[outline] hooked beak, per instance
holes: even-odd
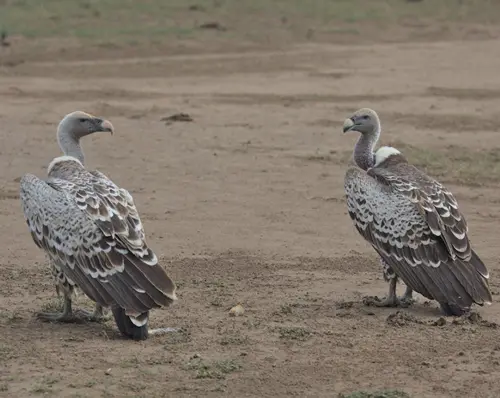
[[[351,130],[355,125],[355,124],[352,118],[349,118],[344,121],[343,129],[343,133],[345,133]]]
[[[114,132],[114,128],[112,124],[107,120],[101,120],[99,124],[99,131],[106,132],[110,132],[112,136]]]

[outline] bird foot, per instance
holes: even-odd
[[[61,312],[49,313],[41,312],[36,314],[36,316],[39,320],[47,322],[75,323],[96,322],[100,323],[108,321],[111,317],[108,315],[104,315],[102,311],[98,311],[90,312],[82,309],[78,309],[70,312]]]
[[[407,308],[414,304],[415,300],[411,297],[405,296],[399,297],[395,296],[388,296],[381,300],[378,296],[365,296],[363,299],[363,304],[368,306],[385,307],[396,307]]]
[[[83,319],[77,316],[71,312],[61,312],[49,313],[41,312],[36,314],[37,319],[46,322],[51,322],[74,323],[83,323],[84,321]]]
[[[75,315],[76,316],[84,321],[102,323],[107,321],[111,319],[111,315],[104,315],[102,311],[96,310],[92,312],[86,310],[80,309],[74,311]]]

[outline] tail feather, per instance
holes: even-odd
[[[480,305],[491,304],[492,297],[488,281],[488,273],[485,266],[474,252],[470,262],[459,259],[444,261],[437,267],[432,267],[424,265],[413,267],[394,259],[379,252],[382,257],[394,271],[410,288],[428,298],[439,302],[443,311],[447,315],[460,316],[469,311],[473,303]]]
[[[444,303],[440,303],[440,306],[442,311],[445,316],[462,316],[466,314],[470,309],[469,307],[461,308],[463,307],[454,304]]]
[[[143,313],[138,316],[134,316],[128,315],[129,319],[130,318],[131,323],[138,327],[147,326],[148,321],[149,317],[149,312],[145,312],[147,313]]]
[[[123,336],[135,340],[146,340],[149,334],[148,331],[148,324],[149,312],[146,312],[135,317],[128,316],[123,308],[119,307],[112,307],[111,309],[114,317],[118,328]]]

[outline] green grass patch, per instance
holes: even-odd
[[[55,392],[53,388],[55,384],[57,384],[60,380],[58,377],[44,376],[37,383],[32,386],[31,391],[33,394],[42,395],[54,395]]]
[[[309,339],[312,335],[312,332],[304,328],[300,327],[278,327],[279,338],[286,340],[305,341]]]
[[[185,369],[190,371],[194,371],[194,377],[197,379],[203,379],[207,378],[214,379],[223,379],[229,374],[241,370],[242,366],[239,362],[233,359],[227,359],[208,362],[199,357],[193,357],[188,363],[185,368]]]
[[[236,332],[226,335],[225,335],[219,340],[219,344],[220,344],[224,346],[233,345],[244,345],[249,343],[249,340],[247,336],[245,336],[238,332]]]
[[[121,39],[132,40],[139,43],[145,39],[152,41],[175,37],[183,38],[203,35],[206,30],[199,29],[200,23],[217,22],[228,29],[214,29],[213,34],[253,39],[265,39],[269,32],[287,31],[304,36],[309,28],[322,32],[357,34],[357,30],[347,26],[368,21],[385,26],[391,23],[398,23],[405,18],[452,22],[498,23],[500,14],[500,3],[492,0],[470,0],[466,1],[450,0],[411,2],[399,0],[310,0],[306,2],[301,0],[192,0],[188,3],[184,0],[45,0],[12,0],[0,5],[0,29],[5,29],[12,34],[19,34],[29,37],[53,37],[76,38],[85,40],[114,41]]]
[[[411,165],[415,166],[426,173],[431,177],[443,183],[452,183],[473,186],[498,185],[500,178],[500,148],[492,148],[484,150],[478,150],[456,145],[437,148],[416,146],[399,141],[383,142],[383,146],[391,146],[401,151]],[[330,162],[347,167],[348,162],[352,155],[352,151],[345,151],[326,154],[317,154],[306,157],[306,161]]]
[[[408,160],[412,164],[442,182],[447,182],[456,183],[473,186],[478,186],[492,184],[497,184],[500,180],[500,148],[493,148],[486,150],[474,150],[466,147],[451,145],[444,148],[435,149],[418,147],[402,143],[402,142],[388,144],[399,149]]]

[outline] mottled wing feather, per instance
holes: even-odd
[[[346,176],[345,185],[347,196],[348,212],[357,230],[374,248],[387,263],[396,270],[400,268],[393,265],[404,258],[411,264],[408,270],[404,269],[405,275],[398,274],[410,287],[428,298],[433,298],[427,287],[426,279],[413,275],[412,267],[417,265],[413,255],[409,250],[409,236],[419,236],[423,237],[422,226],[414,225],[400,225],[401,215],[405,209],[403,208],[398,211],[387,211],[388,218],[383,215],[376,217],[376,209],[382,205],[381,201],[388,194],[386,189],[382,188],[383,195],[377,199],[379,203],[372,203],[369,196],[372,192],[369,185],[364,187],[357,183],[361,179],[365,178],[369,184],[375,185],[366,177],[362,171],[356,168],[350,168]],[[394,229],[410,231],[405,234],[393,235]],[[418,213],[414,218],[418,220]],[[402,245],[405,240],[407,245]]]
[[[138,277],[136,270],[140,271],[142,277],[146,277],[149,283],[169,295],[174,296],[175,287],[172,281],[167,277],[162,267],[158,265],[158,259],[152,250],[147,246],[142,222],[139,215],[132,197],[128,191],[118,187],[103,174],[97,171],[87,174],[92,176],[87,182],[84,190],[81,184],[78,190],[80,197],[77,204],[80,209],[86,212],[101,230],[107,238],[107,244],[116,243],[115,250],[108,254],[111,263],[116,263],[120,269],[123,265],[122,259],[135,266],[127,270],[134,279]]]
[[[468,229],[465,217],[460,213],[456,199],[443,185],[429,177],[413,166],[405,163],[401,163],[389,168],[377,167],[368,170],[368,174],[381,182],[391,186],[393,190],[406,196],[417,206],[424,216],[433,234],[442,237],[452,258],[458,257],[467,261],[471,258],[471,247],[467,235]]]
[[[457,259],[471,263],[484,278],[490,278],[486,267],[473,252],[468,235],[468,226],[464,215],[460,212],[458,203],[453,194],[440,183],[426,175],[415,167],[406,163],[400,163],[388,168],[377,167],[368,170],[368,174],[381,182],[390,186],[393,190],[406,196],[411,202],[415,204],[424,217],[433,235],[440,238],[445,246],[449,255],[453,261]]]
[[[84,211],[103,233],[105,238],[100,241],[100,248],[105,253],[107,261],[91,264],[97,271],[99,264],[108,276],[119,271],[121,280],[135,281],[133,287],[134,291],[139,293],[141,302],[145,301],[144,291],[147,291],[158,304],[167,305],[166,297],[171,300],[175,297],[175,286],[158,263],[157,256],[147,247],[143,226],[131,195],[125,190],[118,187],[100,172],[81,174],[78,185],[70,186],[66,185],[66,190],[73,194],[76,199],[76,203],[80,210]],[[112,280],[108,289],[120,293],[120,287]],[[112,269],[104,270],[102,265],[111,265]],[[103,278],[107,275],[99,275]]]
[[[78,184],[63,179],[49,178],[47,183],[34,176],[28,175],[21,180],[21,199],[26,220],[36,244],[45,249],[56,265],[92,299],[105,306],[118,305],[126,310],[132,316],[140,314],[153,308],[169,304],[175,297],[175,286],[162,267],[157,264],[157,258],[144,241],[144,230],[131,196],[124,190],[120,189],[110,181],[105,181],[92,174],[84,173],[88,177],[80,179]]]
[[[452,303],[464,308],[470,306],[473,302],[482,303],[491,301],[491,295],[488,288],[486,267],[471,249],[467,236],[467,227],[464,217],[459,213],[456,201],[451,194],[439,185],[428,184],[422,189],[412,180],[398,177],[394,173],[382,168],[373,168],[367,173],[356,167],[350,167],[346,173],[345,186],[349,213],[358,231],[375,249],[403,280],[409,287],[427,297],[446,303]]]

